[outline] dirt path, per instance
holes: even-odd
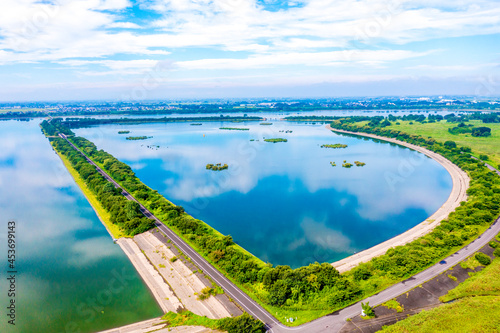
[[[468,189],[470,180],[467,174],[454,164],[442,156],[427,149],[395,139],[383,137],[371,134],[351,132],[342,130],[334,129],[327,125],[326,128],[335,132],[367,137],[401,145],[422,153],[435,160],[443,166],[448,171],[452,178],[453,186],[451,193],[446,202],[433,214],[423,222],[403,233],[373,247],[331,264],[342,273],[349,270],[361,263],[370,261],[373,258],[385,254],[390,248],[407,244],[416,239],[425,235],[430,232],[457,207],[459,206],[461,201],[467,200],[466,190]]]

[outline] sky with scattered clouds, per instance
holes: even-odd
[[[465,94],[500,95],[499,63],[500,57],[500,7],[497,0],[309,0],[304,1],[256,0],[3,0],[0,21],[0,100],[81,100],[86,99],[131,100],[226,97],[302,97]]]

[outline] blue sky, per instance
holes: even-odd
[[[53,0],[2,0],[0,19],[0,100],[55,100],[90,99],[129,100],[223,97],[302,97],[459,94],[485,96],[500,96],[500,7],[497,0],[314,0],[310,1],[200,0]]]

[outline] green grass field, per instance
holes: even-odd
[[[465,298],[453,303],[444,305],[429,311],[423,311],[417,315],[410,317],[391,326],[386,327],[379,332],[387,333],[432,333],[439,332],[462,333],[469,333],[473,332],[482,333],[498,333],[500,326],[500,296],[480,296]]]
[[[491,264],[465,281],[455,288],[449,291],[447,295],[441,297],[441,301],[446,302],[457,299],[470,296],[478,296],[491,295],[500,296],[500,258],[496,258]]]
[[[477,158],[480,154],[484,154],[488,155],[494,167],[498,167],[500,163],[500,123],[484,124],[481,121],[475,120],[466,123],[479,127],[483,126],[491,128],[493,134],[489,137],[474,137],[470,134],[452,134],[448,132],[448,128],[456,127],[458,123],[449,123],[445,121],[434,123],[423,123],[414,122],[411,126],[408,121],[398,121],[401,125],[397,125],[393,121],[391,125],[386,128],[395,129],[411,134],[417,134],[426,137],[431,137],[439,141],[445,142],[449,140],[454,141],[459,145],[471,147]]]

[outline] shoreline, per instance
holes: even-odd
[[[404,245],[431,232],[443,220],[447,218],[449,214],[459,206],[461,201],[466,201],[467,197],[466,190],[468,189],[470,180],[467,174],[457,166],[444,157],[425,148],[401,141],[372,134],[333,129],[329,124],[325,126],[330,131],[375,139],[400,145],[422,153],[438,162],[446,169],[452,178],[453,186],[450,194],[448,198],[438,210],[425,220],[405,232],[379,244],[331,264],[341,273],[348,271],[361,263],[367,262],[374,258],[384,254],[391,248]]]

